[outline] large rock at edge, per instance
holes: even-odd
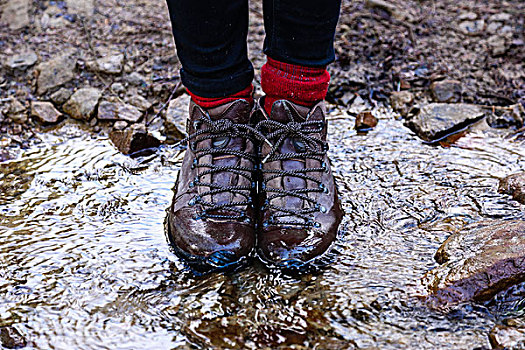
[[[417,114],[408,116],[405,124],[418,135],[423,140],[429,142],[437,142],[444,139],[448,136],[460,131],[477,122],[485,117],[485,113],[481,107],[470,104],[459,104],[434,103],[422,106]]]
[[[439,249],[436,254],[436,260],[442,265],[428,272],[422,279],[423,286],[427,289],[428,295],[427,299],[432,306],[439,307],[454,305],[462,302],[473,301],[479,302],[488,300],[498,293],[514,285],[525,281],[525,221],[519,221],[486,222],[450,236]]]

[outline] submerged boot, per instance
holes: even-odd
[[[174,199],[169,211],[166,222],[167,236],[177,255],[185,260],[195,272],[202,273],[221,270],[231,270],[246,264],[255,244],[255,223],[252,196],[255,189],[254,169],[256,162],[256,146],[255,131],[250,125],[251,106],[246,100],[237,100],[218,107],[206,110],[191,102],[187,129],[188,135],[188,146],[174,190]]]
[[[327,155],[328,145],[326,141],[327,127],[325,119],[324,103],[320,102],[312,108],[300,106],[285,100],[280,100],[273,103],[271,116],[267,115],[263,108],[259,108],[258,124],[257,128],[272,145],[264,144],[260,145],[261,173],[261,197],[263,201],[259,217],[259,226],[257,249],[260,259],[270,267],[299,272],[314,268],[321,263],[321,257],[336,239],[337,231],[343,215],[340,205],[333,176]]]

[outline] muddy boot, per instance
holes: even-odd
[[[222,270],[232,270],[247,264],[255,243],[255,221],[252,200],[255,187],[254,171],[257,144],[254,135],[255,130],[249,125],[251,108],[249,103],[244,100],[238,100],[218,107],[206,110],[191,102],[187,128],[188,136],[187,140],[188,148],[184,157],[174,190],[174,199],[169,211],[166,223],[167,236],[177,255],[185,260],[195,272],[208,272]]]
[[[328,145],[326,141],[327,127],[325,119],[324,103],[320,102],[312,108],[303,107],[284,100],[273,103],[271,117],[267,115],[263,108],[259,108],[257,128],[273,146],[263,143],[260,148],[261,170],[261,196],[263,203],[260,210],[257,249],[260,259],[270,267],[295,272],[303,272],[322,265],[323,261],[322,256],[336,239],[337,231],[343,215],[340,205],[329,160],[327,156]]]

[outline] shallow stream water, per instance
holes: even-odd
[[[413,296],[413,290],[424,273],[437,265],[433,259],[434,252],[449,235],[469,223],[490,219],[523,218],[523,207],[497,192],[498,178],[525,169],[525,143],[506,138],[508,131],[489,130],[469,133],[450,148],[426,146],[397,120],[384,114],[377,127],[365,137],[353,131],[353,117],[333,111],[332,116],[344,117],[330,122],[331,154],[346,214],[335,250],[338,256],[334,263],[318,274],[294,278],[270,273],[257,263],[241,272],[194,277],[170,250],[163,231],[163,222],[182,153],[176,147],[164,146],[154,155],[135,159],[119,154],[106,137],[90,135],[74,125],[68,125],[38,136],[44,140],[0,167],[0,326],[14,326],[26,339],[29,348],[76,349],[260,348],[371,349],[468,349],[490,347],[487,334],[499,318],[491,309],[480,305],[463,305],[451,312],[430,311]]]

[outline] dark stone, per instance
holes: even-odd
[[[500,180],[498,192],[510,195],[514,198],[513,199],[525,205],[525,172],[522,172],[508,176]]]
[[[444,80],[442,81],[438,81],[431,83],[430,87],[433,97],[436,102],[449,103],[459,102],[461,99],[462,91],[462,87],[460,82],[455,80]]]
[[[110,138],[116,147],[124,154],[132,154],[145,149],[155,148],[160,145],[160,141],[149,133],[146,130],[145,126],[141,124],[135,124],[124,130],[114,130],[110,132]]]
[[[470,104],[451,104],[433,103],[424,106],[415,113],[408,116],[406,122],[406,126],[412,130],[423,140],[429,142],[437,142],[453,134],[463,130],[469,126],[479,121],[485,117],[485,113],[481,107]]]
[[[0,328],[0,342],[2,346],[8,349],[19,349],[27,346],[27,342],[24,337],[20,334],[18,330],[12,326],[4,326]]]
[[[525,281],[525,220],[496,222],[492,221],[482,223],[450,236],[437,251],[435,258],[442,265],[430,271],[423,277],[422,282],[428,293],[427,300],[431,306],[438,307],[448,306],[468,301],[482,302],[488,300],[501,291]]]
[[[376,117],[369,111],[365,111],[358,114],[355,121],[355,129],[359,132],[365,132],[369,131],[375,127],[378,123],[378,121]]]

